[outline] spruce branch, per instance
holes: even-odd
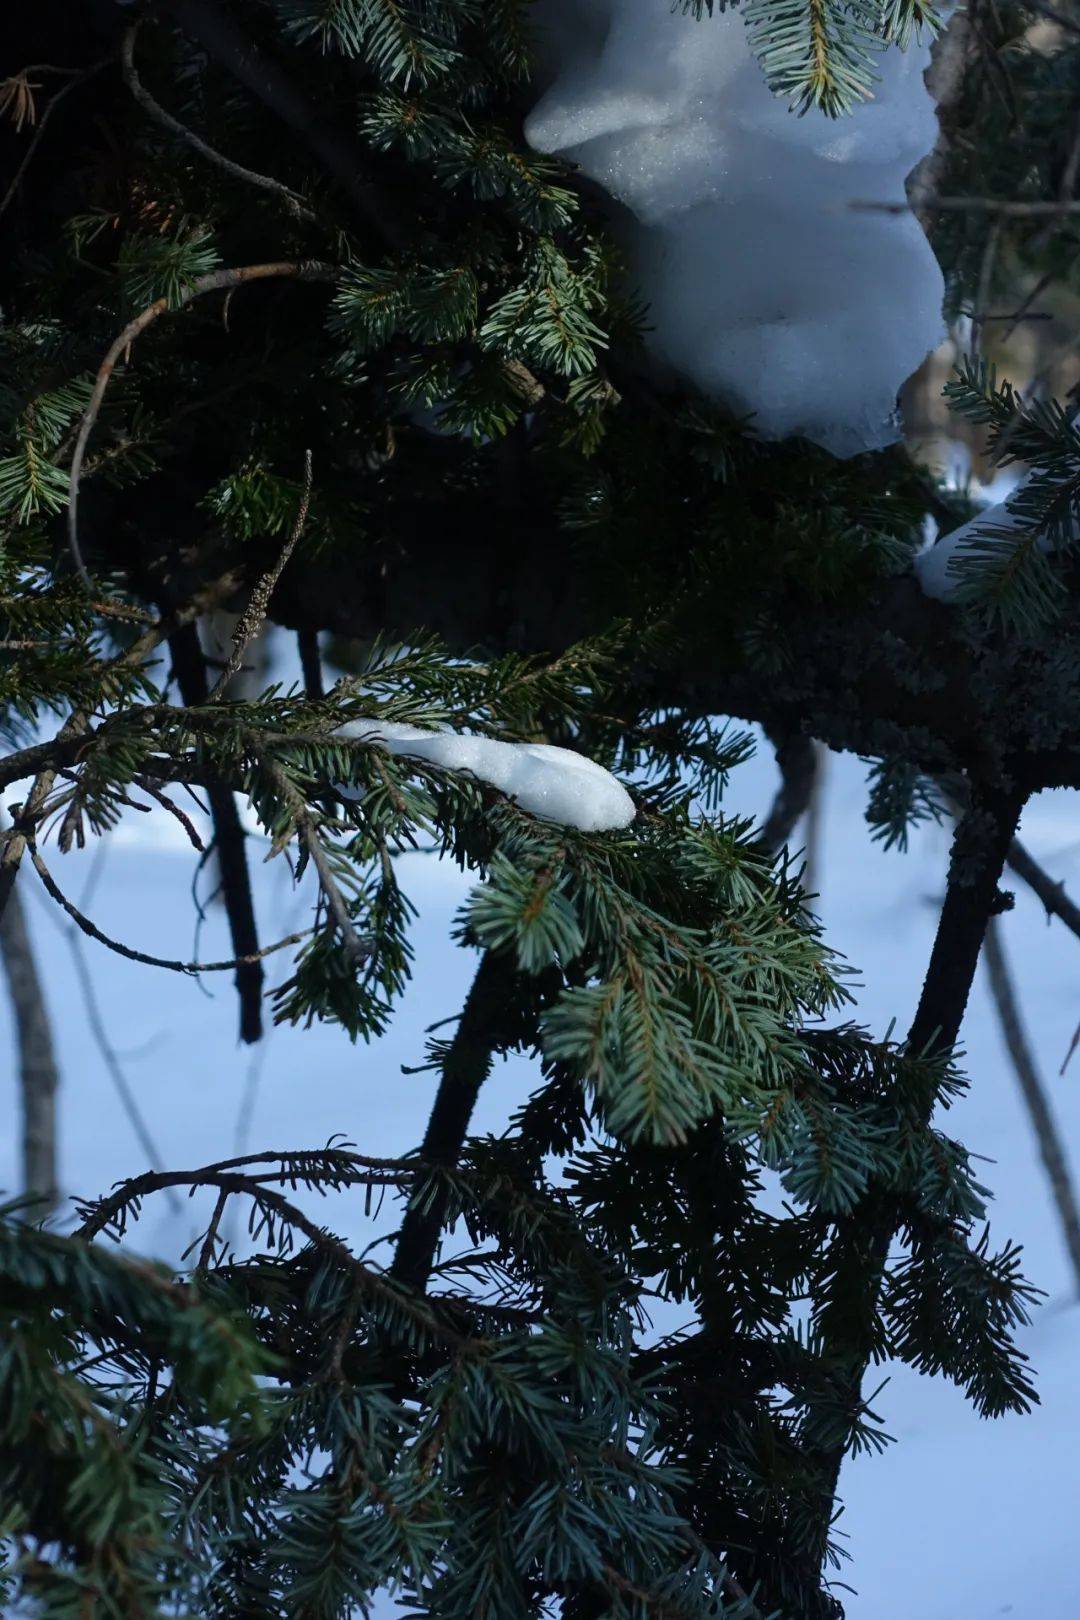
[[[989,788],[972,784],[969,801],[955,829],[945,898],[920,998],[905,1044],[909,1056],[931,1066],[946,1062],[957,1042],[986,930],[998,907],[998,885],[1026,796],[1015,788]],[[835,1339],[826,1346],[838,1365],[854,1369],[846,1380],[845,1410],[854,1415],[863,1409],[861,1388],[867,1368],[879,1349],[877,1313],[891,1247],[901,1222],[894,1205],[872,1184],[861,1206],[845,1223],[847,1244],[859,1257],[861,1306],[839,1323]],[[840,1439],[822,1449],[821,1466],[829,1485],[830,1511],[848,1438],[846,1427]],[[925,1126],[938,1095],[934,1090],[922,1110],[921,1123]],[[828,1523],[818,1525],[819,1546],[825,1546]]]
[[[262,762],[263,768],[274,785],[290,817],[291,827],[299,837],[302,846],[315,868],[320,888],[329,913],[340,936],[345,956],[350,966],[359,967],[371,956],[371,944],[362,939],[354,927],[347,903],[331,867],[320,835],[319,824],[286,772],[276,760],[268,759]],[[252,737],[252,741],[256,746],[259,740]]]

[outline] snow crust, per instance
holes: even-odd
[[[605,769],[578,752],[550,745],[512,742],[453,732],[447,729],[427,730],[405,723],[360,719],[338,727],[338,735],[369,740],[398,755],[421,759],[450,770],[467,772],[501,791],[534,816],[590,832],[624,828],[634,819],[635,807],[625,788]],[[340,787],[345,797],[360,798],[359,790]]]
[[[700,20],[673,11],[669,0],[537,0],[534,13],[552,82],[526,120],[525,135],[534,149],[571,159],[630,211],[623,237],[632,277],[649,304],[651,359],[742,413],[753,413],[757,430],[771,439],[799,433],[844,458],[898,438],[896,398],[900,386],[944,336],[942,274],[915,216],[855,211],[855,201],[905,202],[904,179],[937,139],[935,108],[923,81],[929,47],[886,51],[875,101],[834,122],[815,112],[797,118],[768,88],[750,51],[738,8]]]

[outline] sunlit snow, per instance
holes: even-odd
[[[604,768],[575,751],[549,745],[512,742],[452,732],[446,729],[426,730],[405,723],[360,719],[339,727],[339,735],[369,740],[397,755],[416,758],[455,771],[466,772],[505,793],[531,814],[584,831],[614,830],[629,825],[636,812],[626,789]],[[358,797],[355,789],[339,787],[345,797]]]

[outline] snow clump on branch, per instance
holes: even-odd
[[[635,807],[625,788],[607,770],[575,751],[550,745],[512,742],[452,732],[445,728],[428,730],[404,723],[360,718],[338,728],[337,735],[371,742],[396,755],[419,759],[449,770],[467,772],[504,793],[532,815],[589,833],[624,828],[634,819]],[[362,798],[361,790],[339,785],[338,790],[345,798]]]
[[[539,0],[534,14],[551,83],[525,122],[526,137],[534,149],[571,160],[630,211],[622,233],[632,280],[649,303],[647,346],[653,361],[744,414],[766,438],[801,434],[841,457],[881,447],[898,437],[896,399],[899,388],[943,337],[943,275],[913,214],[858,211],[853,202],[905,204],[905,178],[938,137],[934,104],[923,82],[929,46],[885,52],[875,99],[836,121],[813,110],[799,118],[766,85],[737,7],[700,20],[673,12],[670,0]]]

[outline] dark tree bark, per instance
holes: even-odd
[[[259,946],[245,846],[247,836],[242,826],[233,792],[223,785],[209,785],[206,790],[214,831],[214,843],[234,956],[239,957],[254,955]],[[207,703],[208,689],[205,661],[196,626],[189,625],[170,636],[170,652],[184,705],[195,706]],[[262,995],[264,972],[261,961],[237,963],[234,979],[240,1003],[240,1039],[252,1044],[262,1037]]]
[[[419,1155],[428,1164],[448,1167],[456,1163],[464,1143],[476,1100],[497,1052],[514,1041],[513,1023],[521,1021],[513,1006],[514,970],[509,959],[489,951],[482,958],[444,1063],[435,1101]],[[438,1196],[422,1208],[413,1205],[406,1211],[393,1262],[391,1275],[422,1292],[426,1286],[446,1216],[446,1199]]]

